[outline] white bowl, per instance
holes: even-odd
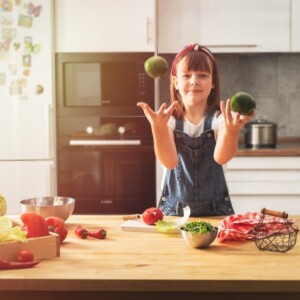
[[[25,199],[20,201],[22,213],[26,212],[33,211],[40,215],[41,215],[45,218],[52,216],[59,217],[63,219],[63,220],[67,220],[68,218],[73,212],[75,205],[75,199],[66,197],[60,197],[41,197]]]
[[[203,234],[196,233],[192,234],[192,232],[186,231],[181,229],[181,234],[184,240],[191,246],[195,248],[205,248],[209,246],[216,238],[217,234],[217,231],[208,232]]]

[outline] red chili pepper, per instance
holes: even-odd
[[[0,259],[0,269],[16,269],[29,268],[33,267],[39,263],[40,261],[22,262],[11,261]]]
[[[80,225],[79,224],[75,230],[75,232],[76,236],[82,239],[87,239],[88,233],[89,232]]]
[[[107,232],[105,229],[101,228],[100,228],[96,231],[88,231],[87,236],[99,239],[105,239],[107,234]]]
[[[60,237],[60,243],[62,243],[64,241],[68,234],[68,230],[63,219],[58,217],[50,216],[52,217],[47,217],[45,220],[48,226],[49,231],[58,234]]]
[[[27,238],[33,238],[38,237],[45,236],[49,235],[49,231],[48,226],[44,218],[40,215],[34,212],[24,212],[20,217],[21,221],[24,223],[25,227],[24,229],[27,231]]]

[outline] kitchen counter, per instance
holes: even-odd
[[[60,257],[44,260],[34,268],[17,270],[0,270],[0,282],[1,298],[10,300],[19,299],[25,300],[30,299],[115,299],[162,299],[169,296],[175,299],[200,299],[215,299],[223,292],[222,299],[279,299],[283,297],[287,299],[300,299],[300,244],[296,244],[294,248],[286,253],[266,252],[258,250],[253,241],[237,242],[226,242],[221,244],[216,241],[209,247],[205,249],[193,249],[185,243],[179,234],[170,234],[122,231],[119,226],[123,223],[122,216],[94,215],[73,215],[66,222],[69,229],[69,235],[61,247]],[[82,240],[74,236],[74,229],[78,223],[89,229],[94,229],[101,226],[107,229],[108,234],[106,240],[98,240],[91,238]],[[200,218],[210,222],[217,226],[222,218]]]
[[[236,156],[291,156],[300,156],[300,137],[278,137],[276,148],[261,149],[255,148],[256,149],[251,149],[245,148],[245,146],[243,140],[240,140],[239,145],[238,152],[237,150]]]

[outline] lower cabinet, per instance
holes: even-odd
[[[234,157],[227,165],[225,175],[234,208],[236,213],[253,212],[260,212],[263,207],[271,210],[284,211],[290,215],[300,215],[300,157]]]

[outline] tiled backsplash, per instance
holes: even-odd
[[[257,104],[256,117],[265,116],[268,120],[278,124],[278,136],[300,136],[300,123],[299,119],[300,111],[300,54],[293,54],[270,53],[266,54],[216,54],[219,66],[221,89],[221,99],[227,99],[236,92],[241,91],[248,92],[254,96]],[[169,79],[167,75],[166,77],[160,80],[160,102],[169,102]],[[161,55],[166,58],[170,65],[175,55]]]

